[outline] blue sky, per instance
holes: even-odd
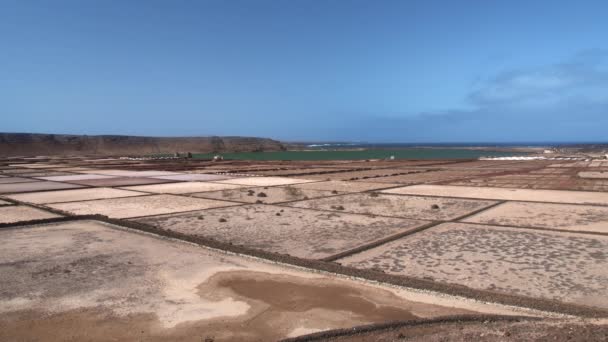
[[[608,1],[406,1],[222,0],[215,1],[53,0],[0,0],[0,131],[87,134],[123,134],[172,136],[217,135],[265,136],[285,140],[338,140],[383,142],[423,142],[606,141],[608,136]]]

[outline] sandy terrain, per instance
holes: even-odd
[[[440,196],[487,199],[523,201],[536,201],[562,203],[589,204],[593,204],[608,205],[608,193],[573,191],[547,190],[511,189],[456,186],[438,185],[416,185],[406,187],[383,190],[384,193],[398,194]]]
[[[82,221],[21,229],[0,230],[0,240],[7,242],[0,260],[0,340],[36,340],[43,336],[45,341],[83,340],[92,341],[125,340],[166,341],[268,341],[315,331],[347,327],[375,322],[472,313],[471,308],[478,307],[487,312],[503,312],[507,310],[487,305],[471,305],[464,301],[453,303],[461,306],[449,307],[413,300],[405,291],[323,276],[216,252],[188,244],[129,232],[91,221]]]
[[[228,189],[234,189],[243,187],[239,185],[205,182],[180,182],[178,183],[172,183],[149,185],[135,186],[123,187],[123,189],[130,190],[157,193],[178,194],[193,193],[207,191],[214,191]]]
[[[607,179],[608,181],[608,172],[604,171],[583,171],[585,172],[580,172],[579,171],[578,176],[582,178],[601,179]]]
[[[104,187],[118,187],[123,186],[146,185],[153,184],[172,183],[176,181],[153,178],[131,177],[112,177],[114,178],[102,179],[89,179],[85,180],[69,181],[69,183],[78,184],[87,186]]]
[[[1,178],[0,179],[0,184],[10,184],[17,183],[32,182],[39,181],[36,179],[27,178],[17,177],[10,177],[6,176]]]
[[[483,170],[472,169],[468,170],[441,170],[418,173],[406,175],[400,175],[388,177],[370,179],[370,181],[375,182],[409,184],[433,182],[465,178],[469,178],[485,174],[495,173],[497,171],[491,170]]]
[[[84,173],[92,173],[96,174],[113,176],[122,177],[153,177],[175,175],[179,175],[179,173],[166,171],[142,171],[120,170],[94,170],[90,171],[81,171]]]
[[[37,170],[32,170],[32,172],[20,174],[20,176],[27,177],[43,177],[64,176],[73,175],[75,174],[70,172],[56,171],[43,170],[35,171]]]
[[[331,191],[309,190],[305,190],[292,186],[283,186],[279,187],[262,187],[250,188],[228,189],[219,191],[196,193],[190,196],[197,197],[251,203],[275,203],[308,199],[336,195]]]
[[[233,178],[228,176],[208,174],[183,174],[181,175],[157,176],[153,178],[168,180],[183,181],[210,181],[223,180]]]
[[[355,171],[350,171],[337,173],[333,173],[314,175],[307,176],[308,178],[322,180],[339,180],[346,181],[353,180],[374,181],[392,176],[412,174],[426,172],[425,168],[418,169],[396,168],[378,168],[378,169]]]
[[[78,215],[99,214],[114,218],[124,218],[164,214],[197,210],[234,205],[234,203],[214,200],[168,195],[153,195],[149,196],[141,196],[137,198],[122,198],[95,200],[80,202],[58,203],[47,205],[50,207],[72,213]]]
[[[349,192],[360,192],[380,189],[387,188],[392,186],[396,186],[399,184],[381,184],[368,182],[356,181],[358,182],[350,181],[352,182],[342,181],[322,181],[324,182],[319,182],[299,184],[293,186],[301,189],[324,190],[328,191]]]
[[[491,201],[426,197],[393,195],[370,193],[354,193],[347,195],[289,203],[287,205],[295,207],[348,212],[363,214],[379,215],[410,218],[426,220],[448,220],[457,218],[496,203]]]
[[[608,267],[608,237],[572,233],[548,232],[519,228],[509,228],[493,226],[470,225],[458,223],[445,223],[416,234],[397,240],[367,251],[339,260],[343,264],[363,268],[378,268],[391,273],[430,279],[441,282],[461,284],[472,288],[483,289],[527,296],[553,299],[583,305],[608,308],[608,275],[605,271]]]
[[[13,217],[0,233],[0,340],[65,340],[204,341],[247,340],[270,341],[326,329],[347,328],[362,324],[475,312],[491,314],[533,313],[524,307],[583,316],[608,317],[608,229],[608,178],[581,178],[579,173],[608,171],[603,161],[470,161],[444,160],[422,161],[212,161],[193,159],[135,159],[54,157],[0,159],[0,218]],[[11,204],[13,200],[30,201],[75,214],[101,214],[116,218],[108,221],[134,230],[88,221],[57,224],[45,227],[21,227],[23,221],[50,214],[30,207]],[[387,181],[394,179],[438,184],[406,186]],[[194,242],[201,246],[153,236],[141,230]],[[469,336],[491,336],[491,331],[473,327]],[[329,175],[353,178],[357,181],[324,181]],[[31,177],[63,177],[61,182],[35,180]],[[269,261],[225,253],[221,249],[252,255]],[[534,328],[512,329],[513,337]],[[227,179],[217,172],[231,172],[236,178]],[[582,330],[576,338],[595,337]],[[249,177],[258,172],[276,177]],[[458,330],[469,331],[465,323],[458,323]],[[483,302],[521,306],[508,308]],[[299,267],[277,266],[277,261]],[[368,279],[365,283],[345,279]]]
[[[248,186],[269,186],[286,185],[302,183],[312,182],[312,180],[290,178],[276,177],[245,177],[243,178],[236,178],[227,180],[219,181],[217,182],[219,183],[234,184]]]
[[[577,231],[583,231],[608,233],[608,207],[576,205],[560,204],[537,203],[508,202],[474,215],[463,220],[465,222],[531,227],[536,227]]]
[[[372,341],[381,342],[407,341],[438,342],[452,341],[457,342],[468,342],[472,341],[487,342],[536,341],[575,342],[602,341],[608,340],[608,325],[603,325],[580,322],[566,322],[558,320],[546,321],[529,321],[525,320],[514,322],[488,319],[484,320],[469,321],[465,319],[459,321],[443,322],[436,320],[426,323],[415,324],[369,332],[364,332],[357,334],[352,334],[331,338],[310,339],[309,341],[362,342]]]
[[[4,206],[0,207],[0,223],[12,223],[16,222],[23,221],[60,217],[60,215],[55,214],[39,209],[30,207],[28,206],[14,205],[12,206]],[[3,245],[6,243],[4,240]]]
[[[427,222],[421,221],[375,217],[360,215],[328,212],[263,205],[249,205],[208,210],[183,214],[143,218],[138,221],[192,235],[201,235],[225,242],[306,258],[320,259],[399,233],[408,231]]]
[[[70,175],[59,176],[43,177],[36,177],[43,180],[62,182],[76,181],[80,180],[99,179],[104,179],[115,178],[115,176],[104,175],[90,174],[74,174]]]
[[[344,169],[335,169],[307,167],[307,168],[294,168],[275,170],[251,171],[257,175],[276,176],[293,176],[314,174],[323,173],[331,173],[339,171],[349,171]]]
[[[0,193],[14,193],[29,192],[51,190],[69,189],[82,188],[80,185],[63,183],[47,181],[33,181],[35,182],[30,182],[7,184],[0,184]]]
[[[83,201],[97,199],[113,198],[128,197],[144,195],[144,193],[139,192],[108,188],[89,188],[85,189],[66,190],[54,191],[50,191],[9,195],[4,196],[19,201],[39,204],[64,202]]]
[[[573,169],[545,168],[547,169],[536,170],[528,172],[492,176],[481,178],[475,178],[450,182],[451,185],[510,188],[539,189],[570,190],[583,191],[608,191],[608,181],[598,179],[582,178],[577,175],[577,170]]]
[[[5,169],[1,170],[1,173],[5,175],[16,176],[17,176],[30,173],[34,170],[30,169],[24,168],[11,168],[9,169]]]

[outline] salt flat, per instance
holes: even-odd
[[[135,198],[117,198],[75,202],[50,204],[47,206],[57,209],[72,213],[78,215],[84,215],[99,214],[114,218],[123,218],[165,214],[169,213],[189,211],[234,205],[234,203],[230,202],[170,195],[148,195]]]
[[[436,185],[415,185],[405,187],[382,190],[382,193],[416,195],[441,196],[467,198],[492,199],[502,200],[529,201],[564,203],[593,204],[608,205],[608,193],[602,192],[576,191],[528,189],[511,189],[501,188],[479,187]]]
[[[429,279],[441,282],[459,284],[473,288],[496,291],[511,294],[551,299],[583,305],[608,308],[608,275],[605,271],[608,267],[608,237],[573,233],[549,232],[530,229],[475,225],[460,223],[445,223],[421,232],[340,260],[344,264],[359,268],[377,268],[390,273]]]
[[[6,195],[6,197],[19,201],[40,204],[48,203],[71,202],[98,199],[113,198],[139,196],[145,194],[140,192],[117,189],[109,188],[87,188],[85,189],[50,191]]]
[[[218,341],[272,341],[309,332],[394,320],[408,320],[454,314],[494,313],[513,314],[517,312],[507,308],[452,298],[444,298],[319,274],[227,254],[184,243],[131,232],[118,227],[94,221],[78,221],[21,229],[0,230],[0,240],[4,242],[0,262],[0,331],[0,341],[29,340],[61,341],[70,340],[104,341],[113,340],[129,341],[140,340],[203,341],[211,339]]]
[[[16,205],[10,206],[0,206],[0,223],[13,223],[21,221],[25,221],[42,219],[46,219],[60,217],[59,215],[45,211],[40,209],[34,208],[28,206]]]
[[[205,210],[196,212],[142,218],[137,221],[191,235],[200,235],[221,241],[305,258],[318,259],[339,253],[398,233],[407,231],[427,223],[422,221],[375,217],[354,214],[322,212],[311,210],[264,205],[247,205]]]

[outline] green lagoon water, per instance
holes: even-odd
[[[475,159],[480,157],[497,156],[511,156],[517,154],[508,152],[484,151],[463,149],[414,148],[390,150],[384,149],[374,149],[350,151],[333,151],[329,150],[309,151],[289,151],[267,152],[227,153],[218,153],[226,159],[239,160],[351,160],[384,159],[393,156],[397,159]],[[211,159],[215,154],[194,154],[193,157],[200,159]]]

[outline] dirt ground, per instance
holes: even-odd
[[[458,199],[392,195],[372,193],[354,193],[345,195],[290,203],[286,205],[295,207],[366,214],[411,218],[425,220],[447,220],[456,218],[483,208],[496,203],[495,201]]]
[[[268,341],[318,331],[393,320],[402,320],[458,314],[473,314],[472,306],[463,301],[455,308],[408,299],[407,295],[395,289],[311,273],[231,255],[223,254],[192,245],[132,232],[92,221],[77,221],[29,228],[1,230],[0,237],[6,244],[0,258],[0,340],[36,340],[43,336],[45,341],[106,341],[110,340],[183,341]],[[482,311],[505,313],[506,309],[485,305]]]
[[[207,191],[214,191],[228,189],[234,189],[242,187],[240,185],[205,182],[180,182],[176,183],[159,184],[123,187],[123,189],[128,190],[156,193],[178,194],[193,193]]]
[[[578,175],[579,177],[584,178],[599,179],[603,179],[608,180],[608,172],[606,171],[586,171],[582,172],[579,172]]]
[[[85,189],[65,190],[39,192],[8,195],[5,197],[19,201],[39,204],[50,203],[54,203],[76,201],[83,201],[97,199],[128,197],[144,195],[144,193],[110,188],[89,188]]]
[[[59,215],[45,211],[40,209],[34,208],[27,206],[15,205],[10,206],[0,206],[0,223],[13,223],[22,221],[53,218],[61,216]],[[3,203],[6,204],[7,202]]]
[[[443,340],[555,338],[602,339],[603,335],[588,330],[589,317],[608,318],[608,208],[608,182],[601,174],[608,171],[608,162],[595,160],[512,160],[220,161],[189,159],[132,159],[49,156],[0,160],[0,340],[99,341],[103,340],[178,341],[271,341],[321,331],[399,320],[417,324],[422,319],[442,319],[391,335],[361,335],[362,339]],[[468,319],[479,314],[542,316],[543,321],[516,326],[495,322],[502,336],[486,322],[483,327]],[[114,218],[97,221],[75,221],[78,214],[100,214]],[[45,218],[58,223],[35,227],[25,227],[26,221]],[[445,326],[449,315],[466,315],[467,319]],[[64,219],[45,210],[63,210]]]
[[[469,287],[534,297],[553,299],[583,305],[608,308],[608,272],[608,237],[574,233],[546,232],[530,229],[475,225],[456,223],[446,223],[337,261],[343,264],[359,268],[377,268],[387,272],[464,285]]]
[[[467,218],[462,222],[469,222],[491,224],[558,229],[577,231],[583,231],[604,233],[608,233],[608,207],[579,205],[539,203],[507,202]]]
[[[13,177],[5,176],[1,178],[0,179],[0,184],[11,184],[15,183],[32,182],[38,181],[37,179],[33,179],[20,177]]]
[[[138,185],[160,184],[163,183],[172,183],[176,181],[154,178],[130,177],[114,177],[107,179],[89,179],[85,180],[69,181],[69,183],[95,187],[122,187]]]
[[[608,325],[557,321],[526,321],[514,322],[492,321],[488,320],[468,322],[464,320],[459,322],[441,323],[423,323],[409,326],[358,333],[330,338],[312,338],[307,341],[363,342],[368,341],[387,342],[408,341],[441,342],[447,341],[464,342],[474,341],[487,342],[501,342],[524,341],[544,342],[548,341],[567,342],[608,341]]]
[[[114,218],[124,218],[165,214],[169,213],[190,211],[218,207],[235,205],[230,202],[170,195],[151,195],[149,196],[140,196],[135,199],[131,198],[119,198],[96,200],[77,202],[71,202],[48,204],[48,207],[68,212],[77,215],[87,215],[98,214]]]
[[[188,182],[197,181],[209,181],[224,180],[234,178],[232,177],[223,175],[205,174],[179,174],[181,175],[158,176],[153,178],[177,181],[190,181]]]
[[[608,191],[608,180],[600,178],[586,178],[580,177],[579,169],[559,168],[544,168],[544,169],[515,173],[462,180],[456,180],[448,184],[454,185],[491,187],[541,189],[570,190],[585,191]]]
[[[416,173],[404,175],[398,175],[387,177],[369,179],[369,181],[386,183],[409,184],[414,184],[423,183],[444,181],[448,180],[470,178],[485,174],[497,173],[493,170],[473,169],[469,169],[465,170],[433,170],[426,172]]]
[[[0,193],[15,193],[30,192],[50,190],[72,189],[79,188],[83,188],[80,185],[63,183],[47,181],[34,181],[30,182],[25,182],[6,184],[0,184]]]
[[[405,168],[376,168],[371,170],[362,170],[333,173],[313,175],[306,176],[309,178],[321,180],[350,181],[356,180],[369,181],[375,181],[388,178],[392,176],[414,174],[423,173],[428,170],[424,168],[417,169]]]
[[[196,193],[190,196],[204,198],[234,201],[248,203],[275,203],[308,199],[335,195],[339,192],[303,189],[293,186],[282,186],[278,187],[266,187],[244,188],[230,190],[230,189],[219,191]]]
[[[352,182],[344,181],[321,181],[323,182],[318,182],[298,184],[292,186],[300,189],[321,190],[327,191],[350,192],[361,192],[366,191],[377,190],[400,185],[398,184],[381,184],[369,182],[356,181],[358,182],[350,181]]]
[[[42,177],[36,177],[43,180],[61,182],[65,182],[82,180],[99,179],[108,179],[116,177],[114,176],[105,175],[89,174],[73,174],[69,175],[60,176]]]
[[[218,183],[233,184],[241,185],[246,186],[266,186],[289,185],[294,184],[311,182],[311,180],[303,179],[290,178],[278,177],[245,177],[243,178],[237,178],[217,181]]]
[[[420,195],[453,197],[506,200],[521,201],[533,201],[562,203],[593,204],[608,205],[608,193],[596,192],[545,190],[513,189],[482,187],[451,186],[445,185],[414,185],[405,187],[389,189],[380,192],[395,194]]]
[[[201,211],[177,215],[168,215],[143,218],[137,221],[192,235],[201,235],[225,242],[306,258],[317,259],[327,257],[395,234],[413,229],[428,222],[421,221],[367,216],[343,213],[322,212],[313,210],[265,205],[247,205]]]

